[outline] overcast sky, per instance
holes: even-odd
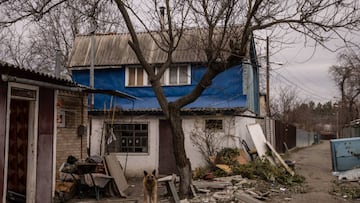
[[[338,97],[338,92],[334,82],[331,78],[331,76],[328,71],[331,66],[336,64],[337,53],[332,52],[321,47],[318,47],[314,53],[314,48],[307,48],[302,44],[298,44],[293,48],[287,48],[272,56],[271,57],[270,61],[281,63],[284,65],[271,64],[271,82],[275,86],[270,94],[272,97],[276,92],[276,85],[289,86],[295,88],[300,98],[310,101],[311,100],[317,102],[325,102],[336,99],[333,97]]]
[[[270,97],[273,98],[277,96],[278,86],[286,86],[296,90],[300,98],[308,102],[311,101],[324,103],[331,100],[336,101],[340,94],[336,86],[329,73],[329,68],[334,65],[337,65],[337,56],[342,49],[340,51],[334,52],[320,46],[315,48],[304,44],[301,36],[296,36],[291,38],[297,39],[297,43],[289,45],[285,48],[270,47],[270,54],[271,69],[270,73],[271,77],[270,82]],[[326,44],[330,49],[335,50],[344,44],[338,40],[332,40]],[[359,40],[360,35],[354,37],[355,42]],[[266,54],[264,53],[257,54],[263,56]],[[265,65],[263,62],[262,65],[265,69]],[[265,46],[265,43],[259,46]],[[277,63],[281,63],[283,65],[278,65]],[[265,51],[265,48],[260,49]],[[270,38],[270,44],[272,43]]]

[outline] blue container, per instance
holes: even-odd
[[[338,172],[345,171],[360,167],[360,140],[359,136],[354,138],[350,138],[336,139],[330,140],[331,153],[332,157],[332,166],[333,172]]]

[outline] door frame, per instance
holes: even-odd
[[[174,141],[173,136],[171,130],[170,123],[168,120],[164,119],[159,119],[159,138],[158,136],[159,141],[158,162],[158,170],[159,174],[164,172],[166,173],[160,175],[168,175],[172,173],[178,174],[175,158],[175,156],[173,152],[173,143]],[[167,160],[163,160],[161,161],[160,157],[162,156],[159,154],[168,154]],[[171,142],[171,145],[166,148],[165,146],[161,146],[165,143],[163,142],[165,141]],[[167,168],[165,168],[165,172],[163,167],[165,165],[167,165]],[[164,138],[166,137],[168,138],[164,140]],[[164,132],[164,130],[166,131],[168,132]],[[162,151],[162,150],[162,149],[166,151]],[[173,159],[173,163],[171,163],[172,161]],[[166,163],[166,164],[163,163],[167,162]]]
[[[3,198],[2,202],[6,202],[7,192],[8,170],[9,144],[10,112],[10,105],[12,99],[16,99],[29,101],[29,114],[28,123],[29,121],[28,130],[28,148],[27,157],[28,161],[27,168],[26,196],[26,203],[35,203],[36,191],[36,177],[37,155],[38,121],[39,87],[35,86],[21,84],[17,83],[9,82],[8,85],[7,101],[6,126],[5,151],[4,179]],[[35,91],[35,98],[29,98],[25,96],[16,96],[12,95],[12,88],[19,88],[32,91]]]

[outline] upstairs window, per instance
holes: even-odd
[[[169,73],[169,85],[183,85],[190,84],[190,70],[189,66],[181,65],[177,65],[179,66],[174,66],[170,68]]]
[[[126,86],[145,86],[149,85],[148,82],[148,78],[146,73],[144,69],[140,67],[127,67],[126,70]]]
[[[165,71],[163,76],[160,81],[163,86],[170,85],[172,86],[177,85],[187,85],[191,83],[191,73],[190,66],[188,65],[175,65]],[[125,78],[126,86],[130,87],[151,86],[148,76],[146,72],[143,68],[139,67],[127,67],[126,69],[126,73]],[[159,68],[155,68],[155,72],[157,73]]]

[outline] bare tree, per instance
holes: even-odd
[[[18,1],[3,3],[0,8],[10,8],[7,12],[9,16],[8,21],[4,21],[0,24],[4,30],[11,34],[7,35],[2,44],[3,48],[8,51],[0,55],[2,59],[16,64],[21,67],[30,67],[37,70],[49,73],[54,73],[56,54],[56,50],[61,50],[61,67],[66,67],[75,36],[82,33],[89,33],[93,31],[104,32],[115,32],[124,28],[119,12],[105,1],[97,0],[92,1],[82,0],[77,1],[60,1],[53,5],[50,0],[48,5],[43,5],[43,8],[39,7],[35,7],[35,0],[33,7],[21,8],[17,6]],[[21,18],[27,15],[33,16],[31,19],[27,19]],[[20,30],[18,26],[22,26],[21,33],[18,35],[16,30]],[[18,23],[17,28],[10,24],[15,22]],[[32,13],[39,13],[37,18]],[[68,73],[66,69],[62,73],[64,74]],[[27,2],[24,6],[30,6]],[[17,11],[18,16],[13,13]]]
[[[287,86],[285,87],[279,87],[279,89],[277,97],[272,100],[271,104],[271,109],[274,115],[280,120],[287,123],[291,123],[296,122],[295,118],[292,115],[293,109],[300,103],[296,89]]]
[[[218,123],[214,122],[203,123],[202,124],[203,120],[196,119],[194,123],[194,128],[190,132],[190,139],[192,143],[201,154],[209,166],[213,166],[214,162],[213,158],[216,156],[220,149],[227,147],[235,147],[229,143],[233,143],[237,140],[234,135],[233,130],[235,126],[235,119],[223,119],[223,126],[222,130],[219,130]]]
[[[339,112],[339,118],[341,118],[339,121],[342,126],[352,120],[359,118],[359,110],[360,110],[358,105],[360,92],[360,58],[356,53],[352,52],[343,52],[338,57],[339,65],[335,65],[331,67],[329,71],[332,76],[334,81],[339,89],[340,95],[341,93],[341,98],[338,104]]]
[[[208,69],[196,87],[187,95],[173,102],[168,102],[161,90],[161,86],[157,75],[152,71],[151,66],[145,59],[139,47],[137,36],[130,18],[128,12],[132,10],[124,1],[116,0],[119,9],[123,16],[132,37],[130,44],[138,58],[150,77],[151,83],[166,117],[170,120],[175,142],[174,148],[178,167],[182,181],[180,192],[187,195],[188,187],[191,181],[190,174],[191,167],[186,155],[183,144],[184,136],[181,126],[180,117],[180,109],[184,106],[194,101],[210,85],[213,78],[227,68],[242,61],[246,56],[246,52],[250,38],[254,31],[259,30],[275,28],[291,29],[296,31],[322,45],[334,34],[346,41],[340,32],[340,28],[343,29],[356,30],[359,23],[359,8],[357,4],[351,1],[333,1],[329,0],[319,1],[272,1],[260,0],[238,1],[233,0],[221,1],[194,1],[190,0],[183,4],[182,11],[187,11],[190,13],[188,18],[181,16],[174,16],[171,12],[174,5],[180,2],[174,1],[165,1],[167,25],[166,34],[169,41],[166,51],[169,57],[162,66],[162,70],[168,68],[171,63],[171,57],[177,43],[174,37],[174,32],[181,36],[182,28],[185,22],[189,22],[198,26],[206,28],[205,36],[202,41],[203,46],[203,50],[207,58],[207,63]],[[242,33],[237,33],[232,31],[233,27],[240,24],[242,27]],[[226,49],[225,45],[231,45],[227,55],[222,52]],[[175,24],[174,19],[185,19],[179,24]],[[232,32],[231,38],[225,35]],[[159,2],[155,1],[154,5],[157,6]]]
[[[354,32],[359,31],[359,2],[351,0],[231,0],[220,1],[216,0],[164,0],[160,1],[156,0],[142,4],[142,6],[136,5],[136,1],[117,0],[109,1],[104,0],[100,2],[115,3],[121,14],[132,37],[129,43],[141,64],[147,73],[156,96],[165,116],[170,121],[174,143],[174,153],[181,180],[180,192],[183,196],[189,194],[191,179],[191,165],[185,151],[184,142],[184,134],[181,123],[180,114],[182,107],[195,101],[210,84],[217,75],[232,66],[238,64],[247,59],[247,52],[251,36],[258,31],[267,30],[282,30],[286,32],[293,30],[302,34],[307,42],[313,41],[315,45],[325,45],[326,41],[336,37],[348,42],[343,32]],[[186,28],[195,26],[200,27],[201,38],[196,41],[206,58],[205,64],[208,68],[194,89],[186,95],[172,102],[168,101],[162,90],[160,79],[165,70],[173,63],[172,55],[177,48]],[[0,5],[4,17],[0,24],[4,26],[26,18],[36,22],[56,7],[66,2],[76,2],[68,0],[31,0],[15,0],[13,1],[2,1]],[[155,38],[160,49],[167,53],[167,57],[160,66],[159,71],[155,72],[152,65],[146,59],[141,49],[137,35],[137,31],[148,31],[157,29],[163,31],[159,33],[159,38]],[[158,6],[165,6],[165,17],[162,21]],[[235,28],[241,26],[241,32]]]
[[[190,133],[190,138],[192,142],[197,149],[201,154],[206,161],[208,165],[211,165],[212,163],[211,157],[214,157],[219,149],[221,140],[217,135],[216,137],[216,132],[215,128],[206,129],[202,129],[204,128],[198,126],[200,121],[196,120],[194,125],[195,127]]]

